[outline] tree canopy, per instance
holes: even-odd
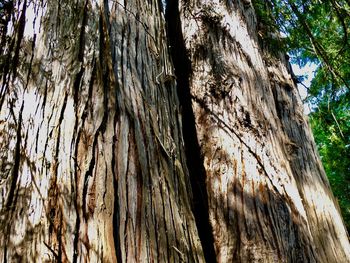
[[[314,77],[308,90],[308,95],[305,100],[311,107],[310,120],[320,155],[334,193],[338,200],[348,231],[350,227],[350,144],[350,67],[349,63],[350,59],[349,37],[350,23],[350,8],[349,1],[341,0],[253,0],[261,24],[270,26],[259,36],[267,38],[266,31],[278,35],[283,46],[291,58],[291,63],[296,63],[302,67],[309,63],[315,63],[317,66]],[[302,84],[303,76],[297,76],[296,81]],[[271,39],[262,39],[272,44]]]

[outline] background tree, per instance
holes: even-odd
[[[37,1],[2,1],[4,18],[2,22],[1,84],[0,97],[1,165],[0,228],[0,257],[5,262],[25,261],[30,262],[334,262],[349,262],[350,247],[347,235],[316,151],[312,136],[302,112],[302,106],[284,55],[270,50],[258,38],[258,24],[252,3],[248,1],[162,1],[124,1]]]

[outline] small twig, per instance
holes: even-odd
[[[308,87],[302,82],[297,83],[300,84],[308,91],[310,90],[310,87]]]
[[[174,246],[171,247],[180,255],[182,260],[183,260],[184,256],[184,254],[178,249]]]

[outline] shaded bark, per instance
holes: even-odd
[[[35,1],[15,1],[6,11],[6,27],[1,27],[0,154],[0,230],[0,257],[3,262],[314,262],[349,262],[349,241],[317,154],[296,89],[283,57],[273,57],[258,44],[254,11],[249,1],[167,1],[167,14],[163,13],[161,1],[97,1],[93,0]]]

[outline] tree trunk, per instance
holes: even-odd
[[[279,51],[271,52],[260,45],[257,33],[257,21],[251,1],[200,1],[181,2],[180,11],[181,29],[174,22],[173,12],[169,10],[168,21],[171,29],[180,31],[175,42],[182,41],[183,53],[188,55],[188,67],[183,67],[178,55],[174,57],[175,74],[188,79],[182,81],[193,106],[185,117],[192,114],[195,120],[196,134],[204,168],[205,183],[208,194],[209,219],[213,234],[215,254],[217,262],[350,262],[350,250],[348,237],[320,161],[307,120],[303,114],[301,100],[288,68],[288,62]],[[186,103],[183,95],[179,94],[180,101]]]
[[[5,262],[114,262],[203,262],[203,254],[190,204],[191,192],[183,148],[181,124],[175,84],[166,44],[164,19],[157,1],[100,2],[87,1],[67,1],[48,1],[43,7],[40,1],[30,4],[26,11],[26,2],[19,5],[19,16],[34,11],[39,15],[34,23],[42,25],[34,36],[13,35],[14,47],[9,44],[9,60],[13,60],[19,48],[18,67],[13,63],[9,71],[2,74],[2,96],[3,104],[1,110],[2,162],[9,165],[9,173],[2,173],[1,220],[1,259]]]
[[[175,0],[162,1],[90,1],[25,1],[5,1],[1,28],[0,87],[0,230],[0,257],[3,262],[346,262],[350,260],[348,238],[324,173],[294,84],[287,69],[284,57],[274,57],[259,47],[254,10],[248,1],[187,1],[180,4]]]

